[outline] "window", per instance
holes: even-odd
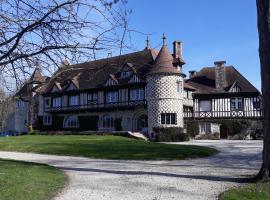
[[[69,96],[69,106],[75,106],[79,105],[79,96],[77,95],[73,95],[75,96]]]
[[[50,115],[44,115],[43,118],[43,125],[51,125],[52,123],[52,116]]]
[[[93,105],[97,104],[98,100],[98,94],[96,93],[89,93],[87,96],[87,104],[89,105]]]
[[[16,108],[23,108],[25,104],[25,102],[21,100],[17,100],[16,103]]]
[[[144,100],[144,89],[133,89],[131,90],[130,91],[130,99],[131,101],[135,101]]]
[[[49,98],[45,98],[45,107],[50,107],[51,105],[51,99]]]
[[[112,117],[108,115],[106,115],[103,117],[102,126],[103,124],[103,128],[114,128],[114,121]]]
[[[182,81],[177,81],[176,83],[177,87],[177,91],[178,93],[182,93],[183,91],[183,86]]]
[[[106,103],[113,103],[118,102],[118,91],[113,91],[115,92],[110,92],[106,93]]]
[[[76,115],[72,115],[70,116],[69,116],[65,119],[64,124],[64,128],[75,128],[79,127],[78,117]]]
[[[236,98],[232,98],[231,101],[231,110],[234,111],[239,110],[243,110],[243,102],[242,98],[238,97],[234,97]]]
[[[189,93],[188,90],[184,90],[184,98],[189,98],[188,93]]]
[[[253,102],[253,108],[256,109],[261,109],[261,104],[260,99],[254,99]]]
[[[161,116],[161,124],[176,124],[176,113],[162,113]]]
[[[203,134],[210,134],[211,132],[211,124],[209,123],[200,123],[200,133]]]
[[[52,106],[53,107],[55,108],[56,107],[61,107],[62,103],[61,105],[61,97],[56,97],[54,99],[53,97]]]
[[[200,111],[205,112],[211,111],[212,110],[211,107],[211,101],[207,100],[204,100],[199,102],[199,107]]]

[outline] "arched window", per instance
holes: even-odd
[[[78,128],[79,126],[78,117],[75,115],[70,115],[72,116],[69,116],[65,119],[64,124],[64,128]]]
[[[103,128],[114,128],[114,121],[112,117],[108,115],[106,115],[103,117],[102,124]]]

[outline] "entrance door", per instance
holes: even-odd
[[[223,139],[227,139],[228,137],[228,129],[226,125],[221,125],[220,128],[220,138]]]
[[[141,132],[145,132],[146,131],[147,133],[148,123],[148,119],[147,115],[140,115],[142,116],[138,117],[137,122],[137,131]]]

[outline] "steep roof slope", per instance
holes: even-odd
[[[133,68],[136,72],[138,76],[143,78],[149,71],[152,66],[155,59],[157,55],[156,51],[152,49],[143,49],[145,50],[132,53],[109,58],[72,65],[67,65],[59,69],[52,77],[45,91],[45,92],[49,92],[56,82],[60,84],[63,89],[72,81],[72,82],[76,81],[78,89],[82,90],[85,89],[90,89],[94,88],[103,87],[106,81],[110,76],[115,74],[120,71],[122,67],[126,64],[131,63]]]
[[[233,84],[237,83],[237,85],[241,88],[241,92],[249,92],[260,93],[241,73],[232,66],[226,66],[225,69],[227,86],[225,87],[223,91],[218,91],[215,87],[215,81],[216,83],[215,76],[215,67],[205,67],[200,70],[194,77],[187,80],[186,81],[188,84],[197,89],[195,93],[199,94],[216,93],[225,92],[223,93],[229,92],[229,90]]]

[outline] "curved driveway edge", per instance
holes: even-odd
[[[262,141],[236,141],[222,140],[218,141],[193,141],[180,144],[190,144],[206,146],[212,146],[222,152],[212,157],[198,159],[175,161],[128,161],[92,159],[79,157],[64,156],[44,155],[28,153],[0,152],[0,158],[21,160],[48,164],[59,168],[65,171],[69,177],[70,182],[67,186],[55,199],[58,200],[136,200],[169,200],[173,199],[190,200],[201,200],[216,199],[217,195],[232,186],[236,186],[243,183],[243,177],[257,173],[261,164]]]

